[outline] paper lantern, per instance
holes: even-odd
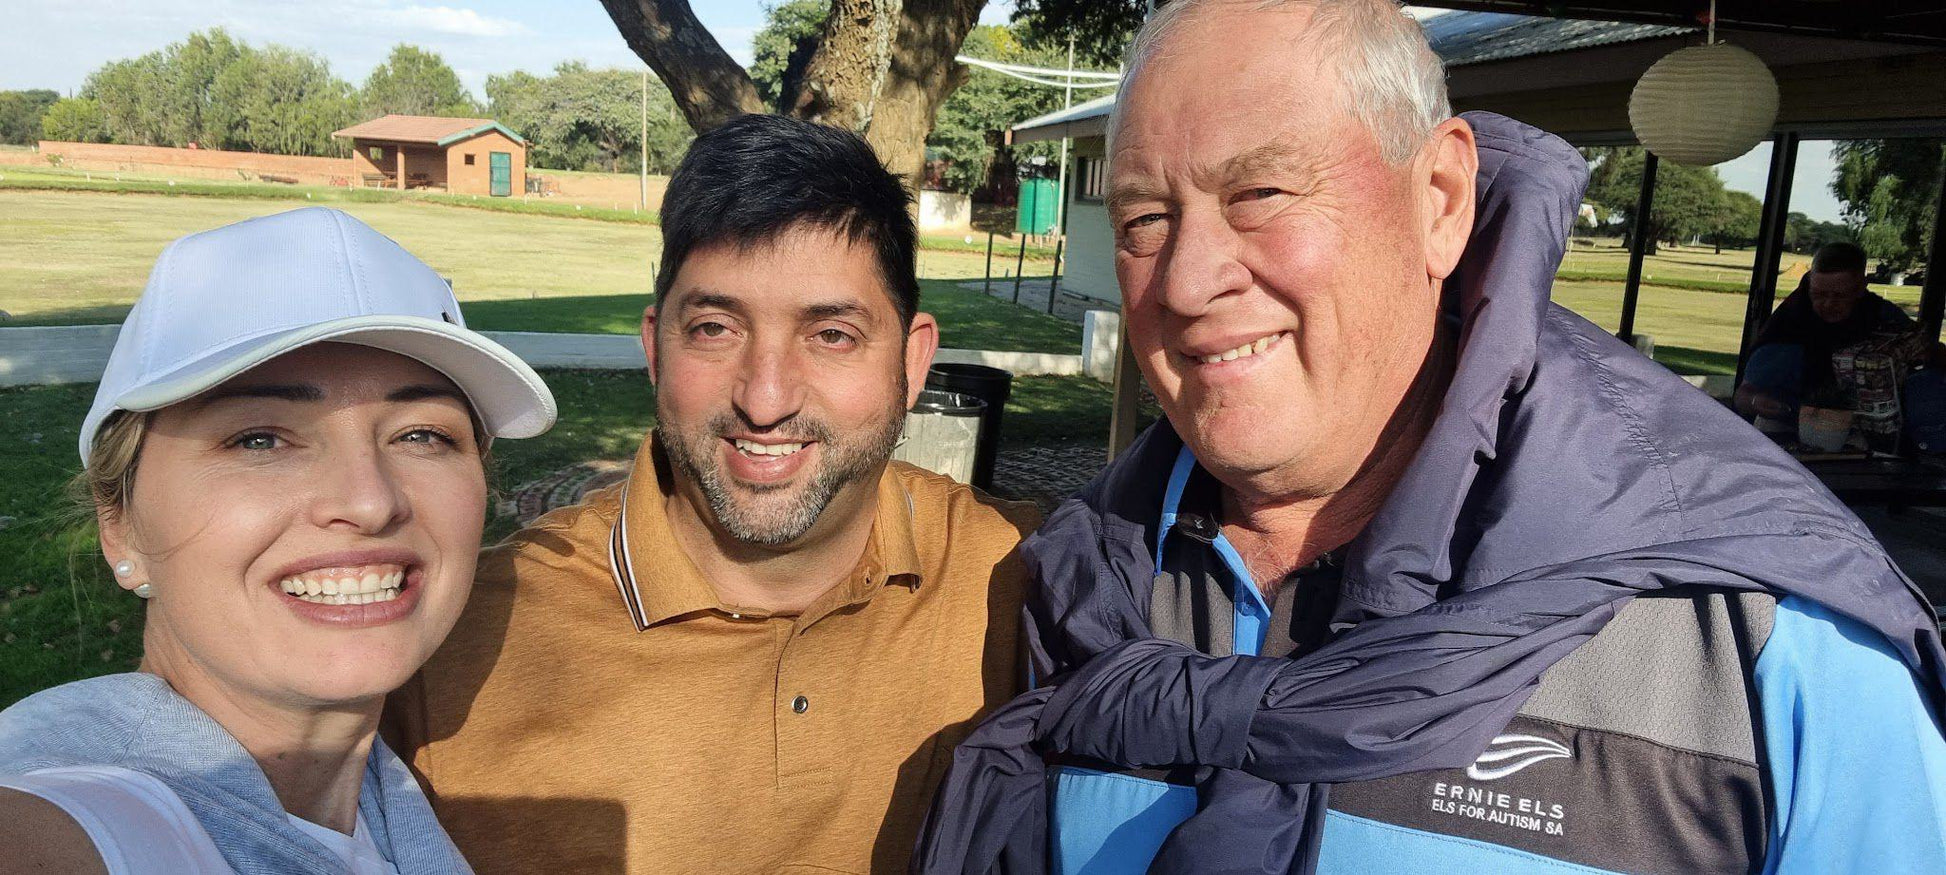
[[[1642,77],[1632,92],[1628,115],[1639,142],[1662,159],[1689,166],[1706,166],[1725,162],[1747,153],[1768,135],[1777,117],[1779,94],[1775,78],[1762,61],[1749,51],[1722,42],[1680,49],[1657,61]]]

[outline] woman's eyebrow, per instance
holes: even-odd
[[[434,384],[413,384],[395,389],[386,396],[387,402],[407,402],[437,398],[451,399],[462,404],[471,404],[468,399],[458,388]]]
[[[251,384],[247,385],[225,385],[209,391],[201,397],[200,402],[205,405],[226,400],[244,398],[264,398],[300,402],[316,402],[324,400],[326,394],[320,387],[309,384]]]

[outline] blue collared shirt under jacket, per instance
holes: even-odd
[[[1050,827],[1062,802],[1050,799],[1049,759],[1188,773],[1195,804],[1156,805],[1114,825],[1098,847],[1145,846],[1152,873],[1307,873],[1350,841],[1369,872],[1444,860],[1440,871],[1470,870],[1493,858],[1496,871],[1591,871],[1552,859],[1458,857],[1464,839],[1433,845],[1388,839],[1384,823],[1328,822],[1331,785],[1363,785],[1428,772],[1547,760],[1560,742],[1509,738],[1547,670],[1588,644],[1639,597],[1701,592],[1762,598],[1775,607],[1762,657],[1751,673],[1774,815],[1757,849],[1769,871],[1936,870],[1946,844],[1946,760],[1938,720],[1946,660],[1932,608],[1858,520],[1805,470],[1718,403],[1548,297],[1586,181],[1586,161],[1560,139],[1495,114],[1467,112],[1480,152],[1475,234],[1447,289],[1446,315],[1459,330],[1458,366],[1432,428],[1398,486],[1363,533],[1346,547],[1331,640],[1294,658],[1205,654],[1154,633],[1151,614],[1164,492],[1183,455],[1168,422],[1158,423],[1022,547],[1040,583],[1026,610],[1039,687],[993,713],[957,750],[914,854],[917,873],[1119,872],[1115,858],[1063,852]]]

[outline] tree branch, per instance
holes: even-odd
[[[739,115],[767,111],[748,73],[734,61],[697,19],[687,0],[600,0],[630,48],[650,66],[667,87],[690,127],[701,134]]]

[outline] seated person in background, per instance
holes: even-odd
[[[1799,400],[1837,381],[1831,358],[1838,351],[1881,334],[1905,332],[1915,327],[1913,321],[1896,305],[1868,290],[1865,276],[1866,252],[1854,243],[1840,242],[1820,247],[1802,283],[1767,320],[1758,337],[1735,398],[1736,409],[1744,416],[1794,421]]]

